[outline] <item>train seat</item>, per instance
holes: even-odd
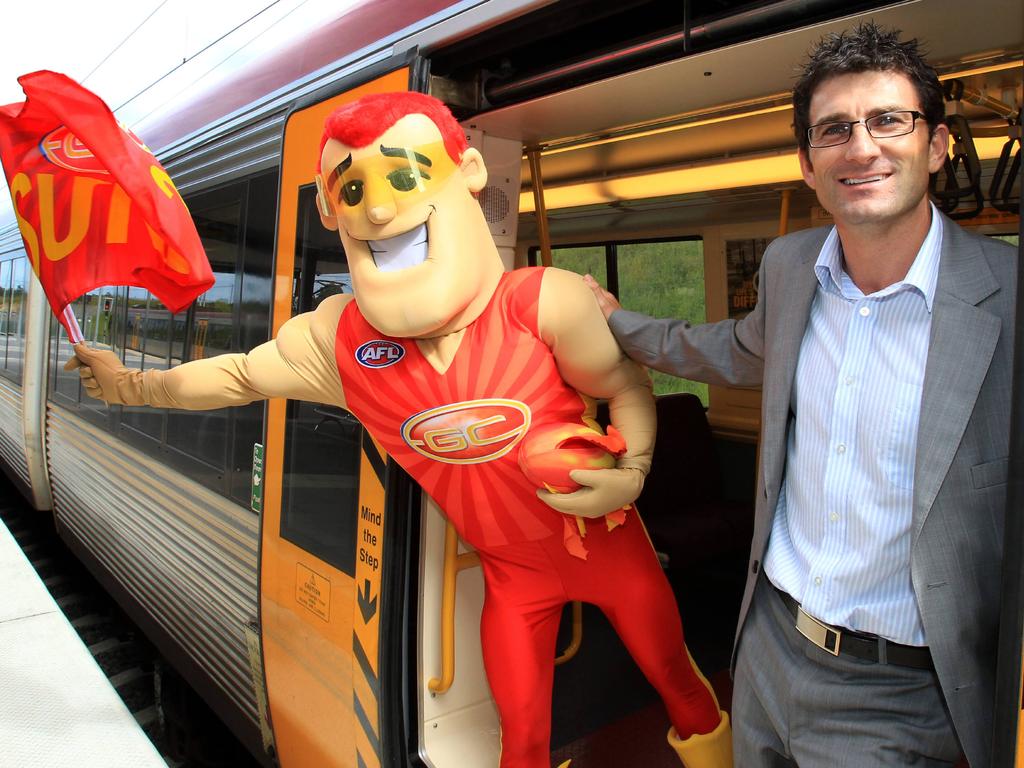
[[[711,430],[703,405],[698,397],[688,392],[659,396],[656,401],[658,429],[651,470],[637,504],[655,547],[667,568],[688,568],[724,555],[747,552],[752,534],[753,518],[753,500],[736,501],[728,498]]]

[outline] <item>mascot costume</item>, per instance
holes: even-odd
[[[648,376],[621,354],[592,295],[577,274],[536,267],[506,273],[475,196],[487,182],[484,163],[444,104],[428,96],[411,93],[369,96],[336,110],[325,123],[317,181],[319,210],[325,227],[338,231],[350,268],[355,295],[338,294],[284,324],[276,338],[244,355],[227,355],[195,361],[167,370],[129,371],[113,353],[78,345],[69,367],[79,366],[86,392],[109,403],[206,410],[278,396],[327,403],[348,409],[435,500],[464,540],[478,551],[486,583],[481,632],[485,668],[501,720],[501,768],[548,768],[550,757],[550,716],[556,635],[564,603],[578,599],[600,606],[667,707],[672,724],[668,740],[688,768],[731,767],[730,722],[688,656],[675,600],[634,506],[649,465],[656,421]],[[571,482],[558,482],[545,468],[545,455],[591,439],[621,455],[605,468],[572,471]],[[608,399],[613,428],[605,438],[588,428],[595,398]],[[510,444],[502,426],[510,408],[523,415],[530,429]],[[425,417],[447,415],[450,428],[421,434],[411,429]],[[362,353],[383,343],[390,351],[385,364]],[[458,423],[467,411],[474,412],[472,425]]]

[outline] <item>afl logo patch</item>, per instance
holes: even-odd
[[[518,401],[506,399],[482,399],[445,405],[423,411],[407,419],[401,427],[402,438],[411,449],[428,458],[448,464],[476,464],[496,460],[509,453],[521,440],[528,430],[531,422],[531,411],[527,405]]]
[[[355,359],[362,366],[375,369],[384,368],[398,363],[405,355],[405,348],[398,343],[387,340],[377,339],[366,342],[359,346],[355,352]]]

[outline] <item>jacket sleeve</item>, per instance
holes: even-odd
[[[611,313],[608,323],[618,343],[630,358],[653,369],[675,376],[718,385],[752,388],[760,387],[763,379],[765,348],[765,297],[768,293],[770,246],[764,256],[758,275],[759,284],[758,301],[750,314],[740,320],[730,319],[698,325],[676,319],[660,319],[621,309]]]

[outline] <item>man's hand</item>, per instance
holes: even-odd
[[[606,320],[608,319],[613,312],[621,308],[620,304],[614,295],[609,292],[602,287],[597,282],[591,275],[587,274],[583,278],[584,283],[594,294],[598,304]]]
[[[589,518],[597,518],[626,506],[634,501],[639,495],[643,487],[645,476],[639,469],[624,468],[590,470],[575,470],[570,473],[570,478],[584,487],[571,493],[564,494],[552,493],[541,489],[536,493],[540,499],[559,512]]]
[[[107,350],[93,350],[83,343],[79,343],[74,346],[75,354],[63,367],[67,371],[78,369],[84,389],[89,396],[107,402],[108,404],[141,405],[145,404],[142,389],[141,372],[128,369],[121,362],[117,355]]]

